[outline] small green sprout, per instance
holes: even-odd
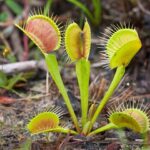
[[[36,116],[28,123],[27,127],[31,134],[36,134],[48,132],[58,132],[74,134],[81,134],[87,136],[91,136],[98,133],[111,129],[117,128],[129,128],[136,132],[138,132],[142,134],[148,131],[150,127],[150,121],[149,116],[147,112],[148,108],[137,107],[130,105],[130,107],[120,106],[114,111],[110,113],[109,120],[108,124],[95,130],[92,130],[94,124],[99,116],[101,112],[119,84],[123,77],[125,73],[125,69],[141,47],[141,42],[138,35],[136,30],[132,28],[125,26],[107,28],[104,36],[102,45],[105,47],[104,57],[105,55],[104,62],[111,70],[116,68],[116,72],[112,81],[108,89],[104,95],[99,105],[92,104],[89,109],[89,90],[90,68],[90,63],[88,59],[90,53],[91,41],[91,34],[90,27],[86,19],[82,30],[76,23],[72,23],[66,28],[65,35],[65,45],[66,51],[72,62],[75,63],[75,68],[78,82],[79,86],[81,103],[81,123],[77,118],[64,85],[63,81],[61,77],[57,60],[55,55],[50,52],[57,49],[60,47],[61,39],[61,32],[58,26],[53,19],[40,13],[39,15],[35,14],[28,18],[23,28],[17,24],[16,26],[24,32],[39,48],[44,55],[48,70],[51,75],[64,99],[69,112],[76,129],[75,131],[68,129],[59,126],[60,118],[60,114],[55,111],[51,110],[50,111],[41,113]]]

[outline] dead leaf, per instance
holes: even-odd
[[[11,104],[15,103],[16,100],[10,97],[2,96],[0,96],[0,104],[6,104],[4,105]]]

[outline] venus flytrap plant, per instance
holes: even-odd
[[[58,65],[57,60],[55,55],[50,52],[52,52],[60,47],[61,39],[61,32],[58,26],[53,19],[45,15],[40,14],[37,14],[30,16],[25,23],[23,27],[22,27],[17,24],[15,24],[18,28],[24,32],[37,46],[41,51],[45,57],[45,60],[47,64],[48,69],[50,73],[58,88],[64,99],[70,114],[73,121],[75,125],[78,132],[80,131],[77,118],[72,107],[71,103],[61,77],[60,74]]]
[[[91,120],[91,124],[89,128],[89,132],[90,131],[98,116],[114,92],[116,88],[120,82],[124,75],[125,71],[125,69],[128,65],[132,59],[139,50],[141,47],[141,42],[138,35],[136,30],[134,29],[129,29],[131,28],[124,26],[126,27],[121,26],[119,27],[113,26],[113,28],[107,28],[106,31],[104,38],[102,38],[102,45],[104,46],[105,50],[104,57],[105,55],[104,63],[111,69],[117,68],[116,72],[112,81],[108,89],[108,90],[101,101]]]
[[[90,69],[90,62],[88,61],[89,51],[90,53],[91,37],[91,33],[89,25],[87,21],[86,20],[83,29],[82,29],[75,23],[71,23],[67,28],[65,34],[65,44],[67,53],[72,61],[76,61],[76,73],[78,81],[80,91],[81,105],[81,109],[82,113],[81,117],[82,127],[84,127],[84,126],[87,121],[88,105],[89,91],[89,87]]]
[[[59,90],[63,97],[71,117],[76,128],[76,131],[69,129],[63,127],[59,124],[62,113],[58,109],[54,109],[44,112],[40,113],[30,120],[27,126],[28,129],[32,135],[41,133],[54,132],[58,132],[74,134],[81,134],[87,136],[91,136],[110,129],[122,128],[126,127],[131,129],[136,132],[143,134],[149,130],[150,126],[150,118],[148,114],[148,108],[146,107],[142,108],[140,104],[136,108],[135,105],[129,105],[127,108],[126,105],[120,105],[116,107],[115,111],[111,111],[108,124],[93,131],[92,132],[93,125],[108,101],[114,92],[124,75],[125,69],[141,47],[141,43],[136,30],[125,26],[126,27],[121,26],[120,28],[113,26],[113,28],[107,28],[106,32],[103,39],[103,45],[105,48],[104,59],[103,63],[111,69],[116,69],[116,72],[112,81],[107,91],[101,101],[99,105],[92,104],[89,110],[88,109],[89,90],[90,68],[90,63],[88,59],[90,51],[91,41],[91,34],[90,27],[87,21],[85,21],[83,29],[79,27],[75,22],[71,23],[66,29],[64,38],[66,51],[72,62],[75,62],[75,66],[77,78],[79,86],[81,103],[81,125],[79,123],[75,114],[66,90],[61,77],[58,64],[56,57],[52,52],[60,47],[61,39],[61,32],[55,21],[51,18],[47,16],[41,14],[37,14],[29,17],[23,27],[16,25],[19,29],[23,31],[39,48],[43,54],[49,71]],[[80,130],[80,125],[82,128]]]

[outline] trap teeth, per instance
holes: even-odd
[[[123,127],[129,128],[136,132],[143,133],[147,132],[149,130],[150,122],[148,114],[141,110],[142,109],[134,108],[131,108],[125,109],[124,110],[119,112],[120,111],[116,112],[118,111],[112,113],[109,118],[109,121],[114,124],[120,128],[125,128]]]
[[[78,60],[82,58],[84,58],[88,59],[90,51],[91,41],[91,34],[90,27],[87,21],[86,21],[84,25],[83,30],[75,23],[71,23],[67,28],[65,32],[65,43],[66,51],[72,61],[74,61]]]
[[[24,32],[39,48],[43,53],[49,53],[54,50],[58,49],[60,47],[61,39],[61,33],[58,26],[57,25],[52,19],[47,16],[43,15],[34,15],[29,17],[24,25],[24,27],[22,27],[16,24],[16,26]]]
[[[47,132],[58,127],[59,123],[59,118],[57,114],[52,112],[43,112],[41,113],[40,113],[30,120],[30,121],[27,125],[27,129],[29,130],[31,134],[35,134]]]
[[[123,65],[124,67],[128,66],[128,65],[132,59],[140,49],[141,47],[141,42],[138,35],[137,31],[135,29],[127,28],[122,27],[124,26],[118,27],[114,27],[113,25],[113,29],[109,28],[107,28],[106,32],[105,30],[104,37],[100,39],[102,39],[101,45],[103,45],[106,51],[105,52],[107,55],[104,60],[105,62],[103,63],[107,64],[112,69],[116,68]]]

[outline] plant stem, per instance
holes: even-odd
[[[56,132],[61,133],[72,134],[77,135],[78,133],[76,131],[68,129],[66,129],[62,127],[58,127],[49,131],[52,132]]]
[[[118,128],[117,126],[112,123],[110,123],[97,129],[89,133],[88,136],[93,136],[95,134],[106,131],[107,130]]]
[[[76,64],[76,73],[78,81],[80,91],[81,107],[82,114],[81,117],[82,127],[86,124],[87,120],[88,106],[89,89],[89,85],[90,71],[90,62],[84,58],[80,59]]]
[[[82,130],[81,134],[86,135],[88,134],[89,127],[90,125],[90,121],[88,121],[84,126]]]
[[[48,69],[59,90],[63,97],[65,102],[70,114],[73,121],[75,125],[77,131],[80,132],[80,130],[77,118],[74,111],[72,106],[70,102],[70,100],[68,96],[67,92],[64,85],[60,74],[57,60],[55,55],[51,54],[47,54],[43,55],[45,56],[46,63],[48,67]]]
[[[105,106],[109,99],[112,95],[114,92],[116,88],[120,82],[125,72],[125,67],[123,66],[121,66],[117,68],[115,75],[110,85],[108,90],[101,101],[101,102],[96,110],[96,111],[93,116],[91,122],[91,124],[89,130],[90,131],[98,116],[101,112],[104,106]]]

